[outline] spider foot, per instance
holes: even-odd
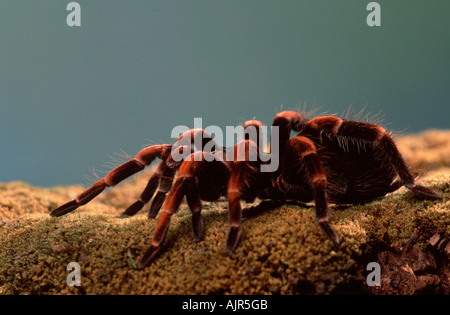
[[[142,269],[148,266],[153,262],[157,255],[160,251],[160,246],[158,246],[150,245],[152,246],[148,249],[147,250],[144,255],[141,259],[138,264],[138,268],[141,269]]]
[[[241,234],[241,228],[239,227],[231,227],[229,231],[227,236],[226,251],[227,254],[230,255],[233,253],[239,242]]]
[[[125,218],[130,217],[134,215],[140,210],[141,210],[145,203],[140,200],[138,200],[126,209],[119,217],[121,218]]]
[[[155,219],[158,214],[164,202],[166,197],[166,193],[162,192],[158,191],[160,192],[157,192],[151,204],[148,214],[148,218]]]
[[[200,213],[198,212],[194,212],[192,216],[192,231],[194,238],[195,241],[198,242],[202,240],[203,240],[204,235],[203,224],[203,219]]]
[[[324,222],[319,222],[319,224],[323,231],[326,235],[333,243],[336,248],[339,246],[340,242],[339,237],[336,232],[335,232],[331,226],[327,221],[322,221]]]
[[[442,194],[439,193],[435,191],[420,185],[416,185],[410,188],[410,190],[414,192],[414,194],[420,198],[427,199],[432,199],[430,200],[437,199],[443,199]]]
[[[78,208],[81,205],[75,200],[72,201],[67,203],[61,206],[54,210],[50,213],[51,216],[56,217],[64,215]]]

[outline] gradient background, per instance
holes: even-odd
[[[90,168],[107,171],[106,163],[121,149],[133,156],[145,144],[171,142],[171,129],[177,125],[192,126],[194,117],[203,117],[203,125],[237,125],[254,117],[269,125],[279,109],[295,109],[305,104],[330,113],[343,113],[351,105],[356,112],[367,104],[367,111],[383,113],[388,129],[416,132],[431,128],[450,128],[450,1],[401,0],[380,2],[382,27],[368,27],[366,23],[368,1],[354,0],[327,1],[309,0],[153,0],[115,1],[111,0],[77,1],[81,6],[81,27],[68,27],[66,5],[71,1],[51,0],[1,0],[0,8],[0,182],[19,180],[42,186],[67,185],[85,182],[83,175],[90,175]]]

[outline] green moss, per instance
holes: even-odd
[[[315,221],[314,207],[306,205],[278,205],[268,202],[244,210],[243,237],[235,253],[230,256],[224,255],[225,239],[228,229],[226,203],[209,204],[204,212],[205,240],[196,244],[191,235],[190,211],[184,205],[174,217],[166,239],[164,251],[151,266],[143,270],[136,270],[136,263],[149,244],[157,221],[148,219],[143,215],[123,219],[111,214],[95,213],[96,206],[58,218],[52,218],[46,213],[29,214],[7,221],[0,230],[0,289],[3,294],[223,294],[292,294],[302,290],[301,284],[308,283],[313,293],[328,293],[345,285],[354,278],[360,262],[376,248],[401,248],[425,220],[441,230],[450,232],[449,191],[450,178],[437,182],[430,181],[432,187],[444,193],[444,201],[417,201],[410,192],[395,193],[383,199],[361,206],[351,206],[342,210],[332,210],[332,223],[343,241],[337,250],[325,237]],[[67,286],[66,279],[68,273],[65,266],[72,261],[80,263],[82,274],[82,284],[80,288]]]

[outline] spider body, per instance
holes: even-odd
[[[65,214],[88,202],[109,186],[113,186],[125,178],[141,170],[156,158],[162,159],[140,198],[123,213],[132,216],[153,198],[148,217],[154,218],[163,207],[150,247],[139,262],[141,269],[151,263],[159,253],[170,223],[170,218],[178,209],[184,196],[192,213],[192,230],[195,242],[203,239],[202,199],[210,202],[226,196],[228,205],[230,228],[227,236],[226,251],[232,253],[240,240],[242,218],[240,200],[251,202],[256,198],[288,201],[315,202],[316,220],[326,236],[338,247],[340,241],[338,235],[329,223],[328,203],[345,204],[356,204],[369,202],[396,190],[403,185],[421,198],[436,199],[443,198],[439,193],[417,184],[413,174],[403,159],[390,135],[381,127],[374,124],[346,120],[333,116],[325,116],[307,120],[294,111],[280,112],[274,119],[273,126],[279,129],[279,155],[270,157],[279,159],[279,167],[273,172],[262,172],[260,167],[269,160],[259,150],[259,137],[254,141],[248,137],[233,148],[233,159],[226,160],[226,154],[230,149],[219,147],[210,136],[202,130],[194,129],[183,134],[174,145],[162,145],[149,147],[140,151],[133,159],[116,168],[72,201],[54,210],[50,215],[57,216]],[[260,128],[262,123],[254,120],[246,122],[243,128]],[[171,152],[184,152],[184,158],[179,162],[174,161]],[[194,148],[191,141],[197,137],[202,137],[200,148]],[[212,150],[202,150],[210,142]],[[257,159],[249,158],[257,151]],[[214,160],[213,155],[222,157]]]
[[[383,156],[382,149],[378,148],[366,143],[348,141],[347,143],[342,143],[343,140],[335,136],[323,135],[318,139],[314,139],[314,144],[318,150],[317,154],[326,174],[327,182],[327,194],[329,202],[352,204],[369,202],[399,188],[398,183],[394,181],[397,175],[392,164],[387,162],[387,158]]]

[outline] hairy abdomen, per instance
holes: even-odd
[[[374,147],[372,143],[356,142],[350,138],[346,138],[334,136],[323,136],[321,144],[316,144],[319,148],[319,155],[325,170],[327,177],[328,184],[327,186],[328,198],[331,202],[342,203],[363,203],[371,201],[386,194],[394,189],[391,185],[396,177],[395,171],[392,165],[383,159],[379,153],[379,149]]]

